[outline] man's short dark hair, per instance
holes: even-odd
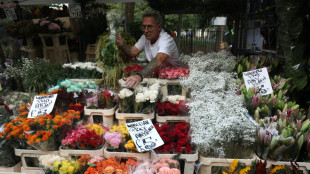
[[[157,12],[147,12],[142,15],[142,19],[145,17],[154,17],[155,19],[156,24],[162,24],[162,19],[161,15]]]

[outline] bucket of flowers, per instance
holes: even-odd
[[[100,91],[97,93],[92,93],[89,98],[86,99],[86,105],[88,105],[84,108],[85,114],[88,118],[88,122],[91,123],[98,123],[102,124],[107,127],[111,128],[113,126],[114,118],[114,114],[118,106],[116,101],[115,103],[114,99],[115,93],[111,91],[107,91],[103,90],[104,91]]]
[[[57,173],[68,174],[81,174],[81,163],[77,160],[73,160],[69,158],[65,158],[57,155],[42,155],[38,158],[41,166],[43,167],[44,173],[49,174],[54,174],[52,173],[59,174]]]
[[[110,131],[105,133],[104,137],[106,142],[106,146],[104,150],[104,156],[107,158],[114,156],[128,158],[134,158],[143,160],[144,159],[148,158],[148,153],[137,153],[138,151],[132,139],[126,126],[124,125],[114,125]]]
[[[4,125],[4,130],[2,134],[7,140],[13,138],[25,141],[31,146],[39,150],[44,150],[48,151],[53,150],[57,150],[60,145],[60,141],[65,132],[71,129],[74,122],[80,119],[80,111],[76,111],[74,107],[69,109],[65,112],[61,113],[54,111],[49,114],[40,115],[33,118],[27,118],[29,112],[28,107],[21,105],[19,112],[20,113],[18,117],[10,122]],[[43,95],[48,95],[46,94],[40,94]]]
[[[79,154],[88,154],[92,156],[98,156],[103,155],[104,135],[108,128],[101,126],[103,125],[95,124],[91,124],[89,125],[80,125],[76,127],[76,128],[69,132],[67,132],[67,136],[61,141],[61,146],[59,150],[60,155],[63,156],[67,156]]]

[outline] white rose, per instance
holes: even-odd
[[[138,103],[143,102],[145,102],[145,98],[143,93],[137,93],[136,95],[136,99],[134,100]]]
[[[158,90],[160,88],[160,84],[157,82],[152,85],[150,87],[151,90]]]
[[[148,90],[148,88],[147,87],[143,87],[142,90],[144,92]]]
[[[135,89],[135,92],[140,93],[144,92],[143,91],[143,86],[142,85],[138,85]]]
[[[122,87],[126,87],[125,81],[123,79],[119,79],[118,82],[121,86]]]
[[[125,92],[125,96],[127,97],[131,97],[129,96],[133,95],[133,92],[130,90],[126,88]]]

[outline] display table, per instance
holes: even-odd
[[[101,117],[102,117],[102,122],[98,123],[100,124],[104,124],[102,125],[106,127],[112,128],[114,121],[114,116],[116,109],[117,111],[118,106],[117,105],[110,109],[87,109],[85,106],[84,111],[84,113],[87,118],[87,122],[90,123],[94,123],[94,116],[97,115]]]
[[[139,121],[141,120],[152,119],[150,120],[154,119],[155,115],[155,112],[153,112],[149,114],[133,113],[119,113],[119,109],[117,109],[116,113],[116,117],[118,120],[119,125],[125,125],[126,121],[126,120],[131,119]]]

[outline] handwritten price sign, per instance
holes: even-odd
[[[4,7],[3,9],[8,20],[16,20],[17,18],[17,16],[15,12],[13,7]]]
[[[34,100],[31,106],[31,108],[28,114],[28,118],[34,118],[34,117],[46,114],[50,114],[52,111],[55,104],[56,98],[57,98],[57,94],[52,94],[54,95],[40,96],[35,96]]]
[[[74,4],[69,4],[69,9],[70,17],[73,18],[82,18],[82,15],[81,8],[80,4],[76,3],[72,3]]]
[[[164,144],[163,140],[161,138],[155,128],[150,119],[146,120],[144,120],[130,123],[126,123],[127,128],[139,152],[148,151],[152,149],[154,149]]]
[[[270,81],[269,75],[267,69],[268,68],[263,68],[254,70],[251,71],[243,72],[243,76],[247,90],[250,88],[254,87],[258,88],[261,95],[267,95],[272,93],[273,92],[272,87]]]

